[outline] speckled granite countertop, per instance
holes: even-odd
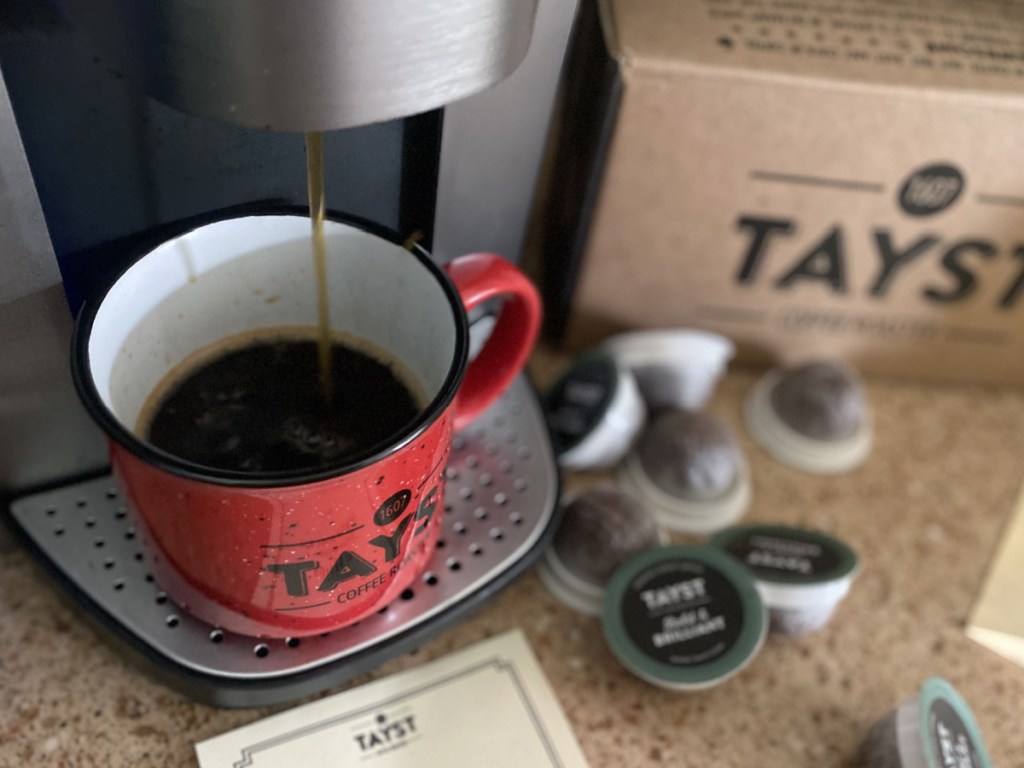
[[[384,675],[435,658],[515,626],[524,630],[571,721],[593,768],[665,764],[680,766],[852,766],[856,748],[873,722],[935,673],[949,678],[972,704],[998,767],[1024,768],[1024,671],[965,638],[963,627],[1024,475],[1024,389],[926,385],[870,380],[869,391],[876,417],[876,446],[867,463],[853,474],[831,478],[813,477],[782,466],[752,445],[742,425],[739,408],[757,372],[738,370],[721,382],[709,409],[734,427],[751,464],[755,496],[746,520],[801,524],[838,534],[859,550],[865,566],[851,593],[826,629],[801,639],[770,637],[752,666],[722,686],[697,694],[674,694],[643,683],[624,670],[605,647],[597,620],[575,615],[550,596],[532,571],[476,614],[417,650],[382,666],[373,676]],[[124,660],[125,653],[99,639],[62,600],[25,553],[8,547],[0,561],[0,766],[194,766],[193,743],[281,709],[218,710],[194,703],[148,678]],[[565,361],[539,353],[533,371],[539,384],[549,383]],[[566,477],[567,490],[594,481],[594,477]]]

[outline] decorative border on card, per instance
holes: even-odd
[[[404,691],[392,697],[354,711],[332,717],[242,748],[240,752],[241,757],[233,763],[233,768],[248,768],[254,765],[258,753],[324,730],[332,729],[348,721],[372,715],[383,708],[396,706],[456,681],[489,669],[494,669],[509,676],[548,756],[550,768],[563,768],[563,764],[521,679],[515,664],[498,657],[494,657],[467,668],[434,680],[420,687]],[[399,741],[393,745],[379,744],[382,749],[396,748],[410,742],[416,736],[401,719],[390,721],[387,726]],[[375,747],[371,734],[363,736],[367,748]],[[377,714],[378,723],[384,724],[380,719],[383,715]]]

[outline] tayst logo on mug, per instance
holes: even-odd
[[[416,509],[400,519],[390,532],[386,530],[399,518],[409,505],[412,495],[407,489],[395,493],[379,507],[373,518],[375,525],[371,532],[378,534],[368,539],[364,535],[360,544],[342,549],[332,562],[322,563],[318,560],[304,557],[303,543],[288,546],[292,557],[287,560],[269,562],[264,567],[267,572],[281,575],[286,593],[292,597],[304,597],[310,594],[311,584],[316,593],[322,593],[340,603],[359,598],[371,590],[383,588],[398,572],[406,532],[414,524],[413,539],[426,533],[437,507],[440,488],[438,483],[425,494]],[[358,525],[335,535],[339,539],[364,529]],[[359,551],[376,553],[377,557],[364,557]],[[382,570],[381,565],[389,565],[388,570]],[[346,589],[338,591],[342,585],[347,585]],[[310,542],[318,545],[324,542]]]

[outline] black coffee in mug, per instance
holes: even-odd
[[[369,454],[410,423],[425,406],[414,379],[400,362],[360,338],[335,336],[331,348],[332,394],[325,399],[319,369],[316,329],[288,328],[243,333],[197,352],[167,375],[150,396],[140,416],[137,432],[153,445],[180,458],[209,468],[254,473],[312,470]]]

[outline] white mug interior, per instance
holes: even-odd
[[[126,430],[133,432],[146,400],[166,375],[195,352],[233,335],[259,329],[317,325],[317,299],[310,218],[294,215],[268,215],[230,219],[206,225],[166,242],[139,259],[112,286],[97,309],[87,344],[89,372],[100,400]],[[431,269],[403,247],[347,223],[325,221],[330,322],[333,329],[364,339],[398,359],[417,381],[428,404],[442,392],[460,356],[458,313],[463,311]]]

